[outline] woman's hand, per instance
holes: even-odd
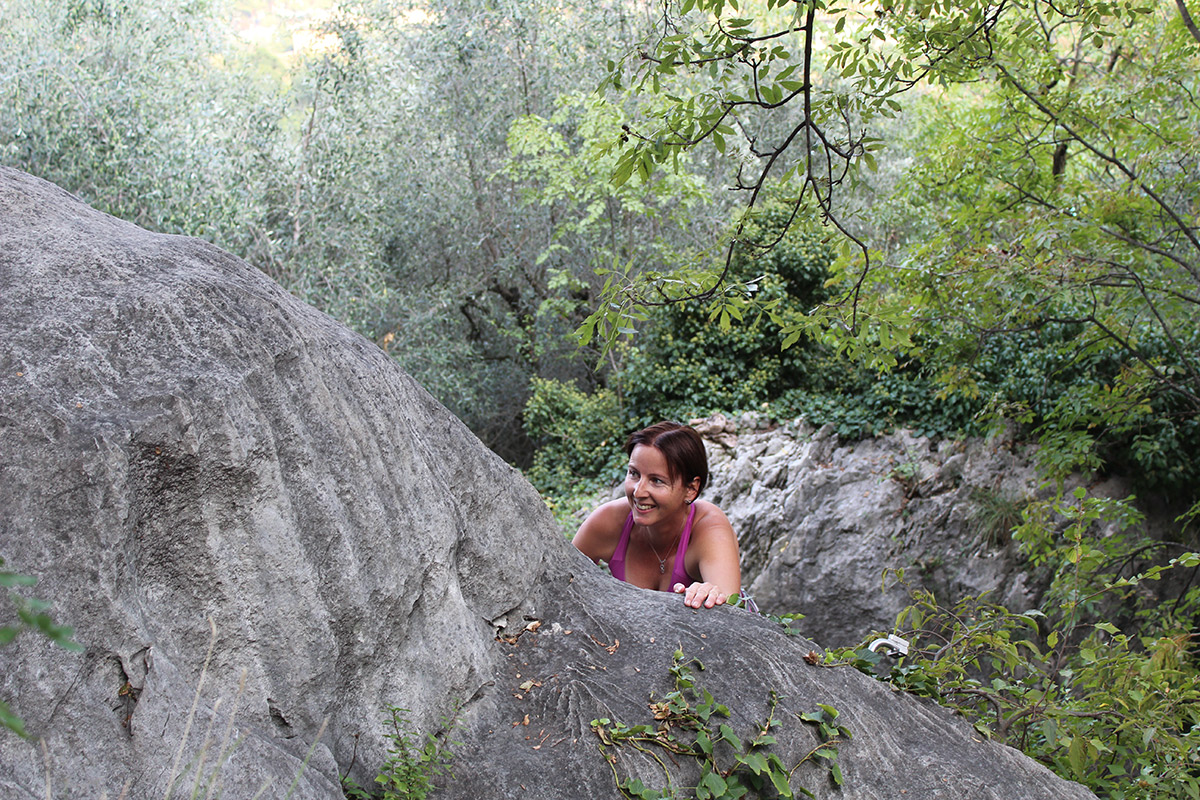
[[[684,594],[684,602],[686,606],[698,609],[702,607],[709,608],[720,605],[725,604],[729,598],[728,594],[722,591],[716,583],[698,582],[685,587],[683,583],[676,583],[673,587],[673,592]]]

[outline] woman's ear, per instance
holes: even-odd
[[[698,476],[693,478],[686,488],[687,490],[686,495],[685,495],[687,503],[692,503],[698,496],[700,489],[700,479]]]

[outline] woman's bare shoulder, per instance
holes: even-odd
[[[693,536],[701,540],[722,539],[736,539],[732,526],[724,512],[716,505],[708,501],[697,499],[694,503],[696,510],[693,526]]]
[[[701,499],[696,499],[693,504],[696,509],[696,513],[693,525],[707,527],[712,525],[731,527],[727,517],[723,511],[717,506],[709,501]]]
[[[595,561],[599,559],[607,560],[611,557],[619,540],[624,523],[629,513],[628,503],[622,498],[605,503],[592,511],[573,538],[575,546]]]
[[[599,506],[588,515],[588,523],[593,522],[606,528],[616,526],[619,531],[630,512],[628,500],[622,497],[611,500]]]
[[[579,532],[586,532],[590,535],[607,538],[611,537],[618,538],[630,510],[628,503],[623,497],[606,502],[595,509],[588,515]]]

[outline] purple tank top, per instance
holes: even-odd
[[[693,504],[689,509],[683,533],[680,539],[671,574],[670,587],[680,582],[686,587],[698,581],[686,572],[685,557],[691,531],[695,509]],[[634,525],[632,511],[626,519],[619,541],[609,562],[609,568],[612,575],[621,581],[625,581],[625,558],[633,525]]]

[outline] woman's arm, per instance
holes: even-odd
[[[738,594],[741,587],[740,563],[736,537],[725,514],[713,504],[704,502],[703,511],[698,508],[686,557],[689,567],[693,562],[694,553],[696,570],[693,574],[699,574],[701,580],[688,586],[678,583],[674,585],[673,590],[684,595],[685,605],[693,608],[710,607],[723,604]]]
[[[575,547],[596,563],[610,560],[620,539],[621,531],[629,511],[629,505],[627,500],[620,498],[604,504],[592,512],[581,526],[571,541]]]

